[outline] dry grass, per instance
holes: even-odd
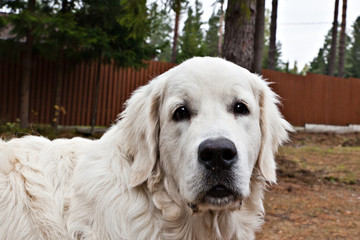
[[[330,239],[358,239],[360,233],[360,134],[339,135],[335,134],[308,134],[303,133],[292,136],[292,143],[281,148],[277,157],[279,169],[278,173],[279,181],[278,185],[274,185],[266,194],[265,204],[266,212],[266,222],[262,231],[257,234],[257,239],[266,240],[305,239],[309,240]]]

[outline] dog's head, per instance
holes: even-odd
[[[137,186],[159,174],[168,179],[179,196],[190,205],[210,209],[219,209],[235,207],[250,195],[250,182],[255,170],[260,173],[262,178],[270,182],[276,182],[274,154],[281,143],[288,138],[286,130],[291,130],[291,126],[283,119],[276,105],[278,101],[275,94],[271,91],[266,82],[259,77],[234,64],[218,58],[203,57],[190,59],[160,76],[135,92],[128,102],[121,121],[126,141],[125,148],[130,159],[132,172],[130,182],[131,186]]]

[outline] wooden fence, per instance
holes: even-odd
[[[100,72],[100,79],[99,100],[97,114],[96,125],[103,126],[108,126],[116,120],[117,116],[123,109],[124,104],[134,90],[140,86],[146,84],[149,80],[173,67],[174,64],[162,62],[150,61],[146,68],[142,68],[138,70],[127,68],[118,68],[114,65],[110,64],[102,64]],[[60,125],[90,125],[93,98],[97,69],[97,63],[82,63],[69,67],[70,62],[64,65],[64,71],[62,83],[61,106],[63,111],[59,111],[60,114],[57,120]],[[30,91],[30,111],[29,122],[36,123],[51,124],[54,119],[55,103],[54,89],[55,85],[56,63],[35,56],[32,72]],[[0,122],[15,122],[19,117],[20,82],[21,78],[21,63],[6,61],[0,61]]]
[[[295,126],[302,126],[307,123],[339,125],[360,124],[360,79],[349,78],[345,79],[313,74],[302,76],[277,72],[268,70],[264,70],[262,75],[272,83],[272,88],[281,96],[282,104],[281,109],[286,119]],[[132,69],[117,68],[113,65],[102,65],[100,74],[101,78],[99,101],[96,124],[102,126],[109,126],[123,109],[123,104],[137,87],[146,84],[149,80],[174,66],[170,63],[150,61],[147,67],[138,70]],[[91,64],[82,63],[63,70],[62,92],[61,99],[64,112],[60,111],[60,115],[58,119],[60,125],[90,125],[91,109],[97,68],[95,63]],[[30,122],[37,123],[49,124],[53,121],[55,100],[54,95],[55,79],[57,64],[35,56],[32,70],[30,96]],[[21,76],[21,63],[9,61],[0,61],[0,122],[15,122],[19,115],[20,84]]]
[[[303,126],[307,123],[320,124],[339,125],[360,124],[360,79],[350,78],[347,79],[316,74],[309,73],[305,76],[284,73],[267,70],[263,70],[263,77],[274,83],[271,85],[274,91],[280,95],[282,104],[281,110],[286,119],[292,124],[296,126]]]

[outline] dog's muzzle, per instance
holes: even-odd
[[[226,138],[216,138],[214,139],[208,139],[203,141],[198,148],[198,161],[204,168],[205,174],[204,183],[204,187],[199,197],[200,202],[207,203],[219,206],[226,205],[237,200],[240,196],[239,191],[236,190],[235,185],[235,180],[233,176],[233,166],[238,160],[238,153],[235,144],[230,140]]]

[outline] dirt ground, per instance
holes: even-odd
[[[304,239],[308,240],[337,239],[347,239],[351,240],[360,239],[360,134],[320,134],[298,133],[291,136],[292,142],[281,148],[277,156],[278,170],[278,184],[271,186],[266,194],[264,203],[266,211],[265,223],[262,230],[257,235],[257,240],[275,240]]]

